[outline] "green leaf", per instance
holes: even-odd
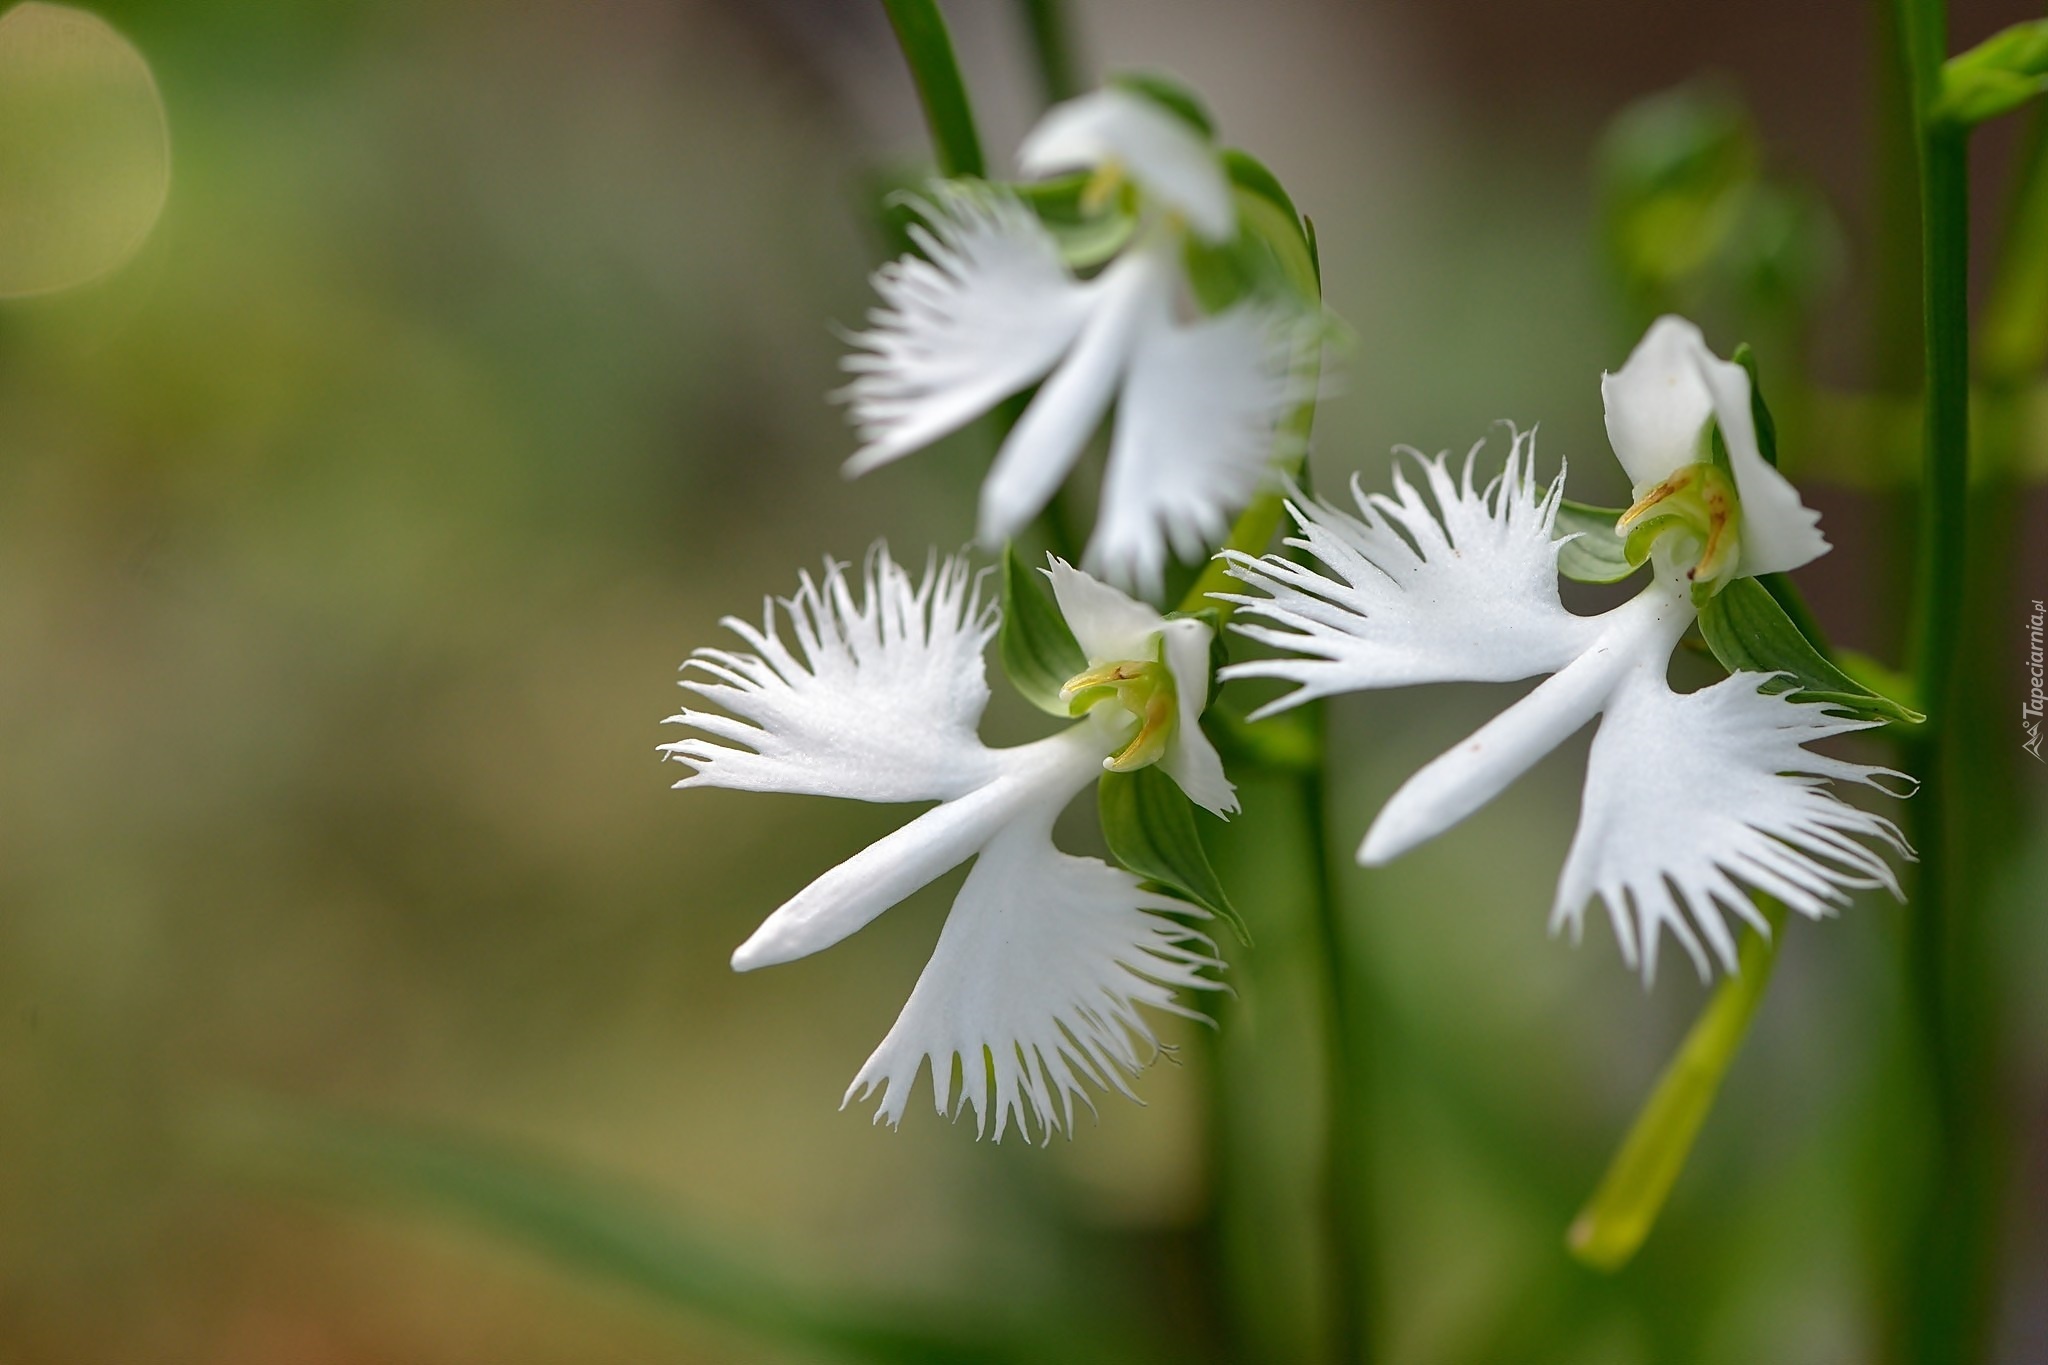
[[[1227,922],[1240,940],[1250,946],[1250,935],[1240,915],[1230,902],[1210,862],[1195,825],[1194,806],[1171,777],[1154,765],[1129,773],[1104,773],[1098,788],[1100,824],[1111,853],[1123,867],[1208,910]]]
[[[1932,119],[1963,127],[1973,126],[2022,106],[2048,88],[2048,20],[2034,20],[2013,25],[1966,52],[1949,59],[1942,69],[1939,94],[1929,114]]]
[[[984,175],[984,162],[971,107],[945,22],[934,0],[882,0],[914,81],[929,125],[939,171],[947,177]]]
[[[1106,79],[1106,84],[1124,89],[1147,98],[1187,124],[1206,139],[1214,140],[1215,126],[1202,99],[1177,78],[1154,72],[1132,71],[1115,73]]]
[[[1577,538],[1560,547],[1558,565],[1560,573],[1576,581],[1591,583],[1612,583],[1628,577],[1638,566],[1630,562],[1626,552],[1626,541],[1614,529],[1624,510],[1601,508],[1563,498],[1560,503],[1554,529],[1559,535],[1576,533]]]
[[[1224,166],[1235,188],[1234,199],[1244,234],[1265,245],[1293,290],[1312,303],[1320,299],[1320,280],[1316,259],[1309,237],[1293,201],[1270,170],[1250,154],[1231,148],[1223,153]]]
[[[1087,668],[1087,659],[1053,598],[1043,575],[1025,566],[1012,547],[1005,551],[1002,572],[1002,622],[999,639],[999,656],[1010,681],[1035,707],[1062,718],[1069,718],[1068,707],[1058,696],[1063,684]]]
[[[1595,1192],[1568,1232],[1567,1244],[1574,1257],[1597,1269],[1613,1272],[1627,1263],[1647,1237],[1684,1165],[1726,1073],[1747,1033],[1775,966],[1776,944],[1754,933],[1741,944],[1737,972],[1723,979],[1657,1084]],[[1783,930],[1787,911],[1773,900],[1757,898],[1775,939]]]
[[[1737,578],[1703,605],[1699,617],[1700,631],[1717,659],[1729,670],[1789,674],[1791,679],[1776,679],[1766,691],[1797,691],[1798,700],[1832,704],[1869,719],[1918,725],[1925,716],[1858,683],[1830,661],[1803,635],[1785,610],[1763,585],[1751,578]]]
[[[1750,380],[1752,414],[1762,458],[1774,468],[1779,464],[1776,423],[1764,398],[1753,347],[1746,341],[1737,346],[1732,359],[1746,371]]]
[[[1107,1344],[1090,1351],[1081,1334],[1100,1323],[1055,1328],[1059,1341],[1034,1321],[1049,1314],[951,1304],[877,1305],[871,1296],[829,1292],[792,1281],[768,1259],[743,1257],[732,1249],[733,1238],[669,1212],[654,1192],[504,1144],[420,1125],[254,1099],[209,1105],[191,1125],[188,1139],[200,1159],[234,1180],[295,1195],[455,1222],[550,1260],[560,1267],[824,1359],[888,1365],[1025,1365],[1082,1350],[1096,1362],[1126,1359]]]

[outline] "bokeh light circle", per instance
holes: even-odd
[[[32,0],[0,14],[0,298],[43,294],[83,284],[120,266],[137,252],[162,213],[170,182],[168,125],[157,83],[142,53],[104,21],[81,10]]]

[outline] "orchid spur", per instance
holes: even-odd
[[[1211,627],[1197,618],[1170,619],[1056,559],[1047,570],[1057,602],[1089,665],[1064,690],[1078,723],[1037,742],[993,750],[975,734],[989,695],[982,658],[1000,613],[961,558],[935,559],[917,579],[877,547],[858,576],[834,562],[778,605],[795,648],[784,640],[773,601],[761,625],[725,620],[753,652],[700,649],[687,661],[682,686],[725,712],[686,709],[669,720],[698,732],[662,750],[694,771],[675,785],[813,794],[876,802],[940,803],[815,880],[774,912],[732,956],[739,971],[788,962],[835,944],[955,866],[974,858],[933,953],[895,1024],[853,1081],[844,1102],[879,1091],[878,1121],[900,1122],[918,1073],[929,1060],[936,1110],[972,1109],[978,1133],[1070,1131],[1083,1082],[1132,1094],[1127,1081],[1160,1046],[1139,1007],[1189,1014],[1175,992],[1215,987],[1205,974],[1221,968],[1210,939],[1169,916],[1207,912],[1147,888],[1135,874],[1054,847],[1052,823],[1074,797],[1104,773],[1156,764],[1195,802],[1221,816],[1237,810],[1235,792],[1197,722],[1208,696]]]
[[[1713,355],[1692,324],[1669,316],[1655,323],[1622,370],[1602,382],[1610,441],[1634,483],[1637,502],[1618,522],[1632,563],[1650,563],[1652,580],[1633,600],[1595,617],[1566,612],[1557,592],[1563,472],[1546,487],[1533,474],[1533,435],[1517,435],[1500,477],[1476,488],[1470,458],[1457,478],[1442,459],[1416,459],[1435,506],[1397,469],[1392,496],[1353,490],[1357,516],[1324,501],[1289,504],[1300,535],[1289,542],[1319,564],[1231,553],[1231,572],[1257,592],[1228,596],[1252,622],[1236,629],[1292,655],[1232,664],[1223,676],[1276,678],[1299,684],[1266,712],[1334,693],[1433,682],[1548,678],[1486,726],[1409,778],[1378,815],[1358,852],[1361,863],[1380,865],[1465,819],[1590,719],[1602,717],[1590,754],[1579,823],[1554,900],[1551,925],[1579,931],[1586,901],[1604,901],[1625,959],[1653,980],[1661,932],[1669,930],[1706,978],[1711,956],[1732,973],[1737,947],[1724,913],[1769,933],[1748,891],[1762,891],[1811,918],[1829,914],[1855,888],[1900,888],[1880,849],[1911,856],[1896,825],[1838,799],[1829,781],[1880,787],[1904,775],[1813,753],[1803,746],[1881,723],[1785,693],[1771,674],[1741,671],[1695,693],[1674,693],[1666,678],[1670,653],[1713,595],[1741,577],[1796,568],[1827,551],[1814,514],[1760,452],[1746,371]]]
[[[886,264],[873,278],[881,300],[842,365],[854,378],[840,393],[863,444],[845,467],[854,476],[921,449],[1036,383],[1039,389],[1004,441],[981,489],[977,537],[990,549],[1013,537],[1047,506],[1113,403],[1117,410],[1097,518],[1083,566],[1124,587],[1157,597],[1169,552],[1188,562],[1203,559],[1281,460],[1298,453],[1277,431],[1311,384],[1298,369],[1316,335],[1303,302],[1274,289],[1204,314],[1188,275],[1189,253],[1221,250],[1240,236],[1239,194],[1198,110],[1141,82],[1111,85],[1051,109],[1023,143],[1019,163],[1028,176],[1086,170],[1079,208],[1111,223],[1120,250],[1090,279],[1077,277],[1055,236],[1016,192],[976,182],[942,183],[912,205],[920,220],[909,231],[921,254]]]

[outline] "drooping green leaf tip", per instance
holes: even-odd
[[[1145,71],[1127,71],[1110,75],[1106,83],[1148,99],[1191,127],[1206,139],[1213,140],[1216,135],[1215,124],[1203,101],[1191,88],[1177,78],[1161,73]]]
[[[1769,687],[1775,691],[1792,691],[1797,701],[1828,704],[1863,718],[1889,723],[1920,724],[1925,715],[1898,701],[1875,692],[1842,671],[1802,631],[1768,589],[1754,578],[1737,578],[1703,604],[1699,616],[1700,632],[1718,661],[1731,671],[1785,675]]]

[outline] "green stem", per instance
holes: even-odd
[[[1328,836],[1327,794],[1330,782],[1323,702],[1306,705],[1321,758],[1314,770],[1298,777],[1312,850],[1315,923],[1325,991],[1325,1187],[1323,1208],[1325,1247],[1329,1262],[1330,1358],[1334,1365],[1359,1365],[1371,1359],[1375,1270],[1372,1259],[1371,1128],[1365,1105],[1366,1084],[1361,1005],[1353,986],[1350,949],[1338,893],[1339,866]]]
[[[1052,105],[1072,98],[1079,92],[1078,64],[1071,32],[1062,0],[1019,0],[1031,42],[1044,101]]]
[[[969,99],[947,28],[935,0],[882,0],[917,88],[931,133],[940,175],[947,177],[982,177],[985,173],[985,163]]]
[[[1927,1164],[1902,1266],[1900,1343],[1905,1359],[1927,1365],[1975,1361],[1984,1358],[1996,1265],[1991,1199],[1995,1124],[1984,1096],[1981,998],[1990,985],[1965,864],[1957,845],[1972,778],[1957,749],[1964,730],[1953,703],[1967,601],[1969,494],[1968,131],[1935,115],[1947,45],[1946,0],[1896,0],[1916,137],[1921,232],[1925,427],[1910,634],[1917,703],[1929,719],[1908,741],[1910,765],[1923,782],[1911,810],[1921,860],[1911,902],[1906,970],[1912,1020],[1934,1122]]]

